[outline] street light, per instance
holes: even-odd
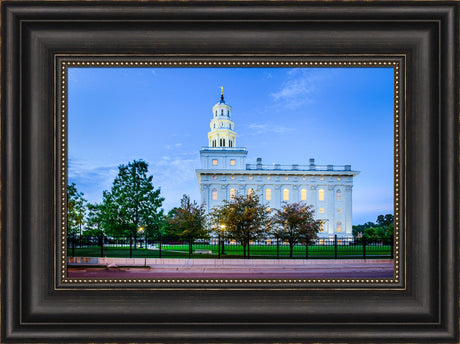
[[[144,227],[139,227],[138,229],[138,233],[140,233],[142,235],[144,232]],[[146,241],[144,236],[144,243]],[[146,245],[145,244],[145,249],[147,249]],[[142,246],[141,247],[142,249]]]
[[[225,246],[225,241],[223,233],[224,234],[225,227],[226,228],[225,224],[221,224],[221,229],[223,241],[222,239],[222,254],[225,254],[224,248]]]
[[[147,246],[145,243],[144,256],[144,267],[146,267],[146,257],[147,251],[146,253]],[[140,233],[142,235],[144,232],[144,227],[139,227],[138,229],[138,233]],[[144,242],[146,242],[146,238],[144,235]],[[139,248],[142,248],[142,244],[141,247]]]

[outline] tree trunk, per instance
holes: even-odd
[[[290,258],[294,257],[293,256],[293,250],[294,246],[293,243],[290,242],[289,244],[290,248]]]
[[[191,258],[192,254],[192,239],[193,238],[189,237],[189,258]]]
[[[243,258],[246,258],[246,246],[243,242],[242,247],[243,245]]]

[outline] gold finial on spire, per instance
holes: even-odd
[[[221,95],[223,95],[224,91],[224,90],[223,86],[219,87],[221,88]]]

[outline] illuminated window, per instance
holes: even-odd
[[[212,165],[216,166],[218,164],[218,160],[217,159],[213,159],[212,161]]]
[[[337,180],[341,180],[340,176],[339,178],[338,176]]]
[[[249,176],[249,179],[253,179],[253,177],[251,176]]]
[[[338,239],[337,242],[337,244],[341,245],[342,243],[342,239]]]
[[[217,200],[217,189],[213,188],[215,189],[212,189],[212,200]]]
[[[319,242],[320,245],[324,245],[325,241],[324,243],[324,239],[320,239]]]
[[[270,176],[267,176],[267,180],[271,179],[270,178]]]
[[[339,207],[337,210],[337,213],[341,213],[342,211],[341,207],[340,209]]]
[[[234,188],[231,188],[230,191],[230,199],[234,199],[235,195],[236,192]]]
[[[306,189],[302,189],[301,192],[301,199],[302,201],[306,201],[307,199],[307,191]]]
[[[213,176],[213,179],[216,179],[216,176]]]
[[[325,200],[324,199],[324,189],[320,189],[318,193],[318,199],[321,201]]]
[[[321,177],[320,176],[320,180],[323,180],[325,178]]]
[[[286,175],[285,180],[288,180],[288,177]]]
[[[306,177],[303,177],[302,180],[306,180]]]
[[[236,162],[235,163],[235,159],[231,159],[230,161],[230,165],[234,166]]]
[[[271,189],[269,188],[267,188],[265,194],[265,199],[267,200],[271,200]]]
[[[321,221],[319,227],[319,232],[324,232],[324,222]]]
[[[288,201],[289,199],[289,188],[288,190],[287,188],[283,190],[283,199],[284,201]]]
[[[324,213],[324,208],[319,208],[319,213]]]
[[[234,176],[231,176],[231,179],[234,179]]]
[[[342,222],[340,221],[338,221],[336,225],[336,232],[341,232],[342,228]]]
[[[251,188],[249,188],[248,191],[248,197],[252,197],[254,193],[253,189]]]
[[[339,201],[341,200],[342,194],[340,189],[336,191],[336,200]]]

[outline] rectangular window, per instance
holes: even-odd
[[[236,162],[235,163],[235,159],[231,159],[230,161],[230,165],[234,166]]]
[[[217,159],[213,159],[212,161],[212,165],[216,166],[218,164],[218,160]]]
[[[307,191],[306,189],[302,189],[301,192],[301,201],[306,201],[307,199]]]
[[[289,199],[289,189],[284,189],[283,192],[283,199],[284,201],[288,201]]]
[[[267,201],[271,200],[271,190],[269,187],[267,190],[266,188],[265,198]]]
[[[325,200],[324,199],[324,189],[320,189],[318,193],[318,199],[321,201]]]

